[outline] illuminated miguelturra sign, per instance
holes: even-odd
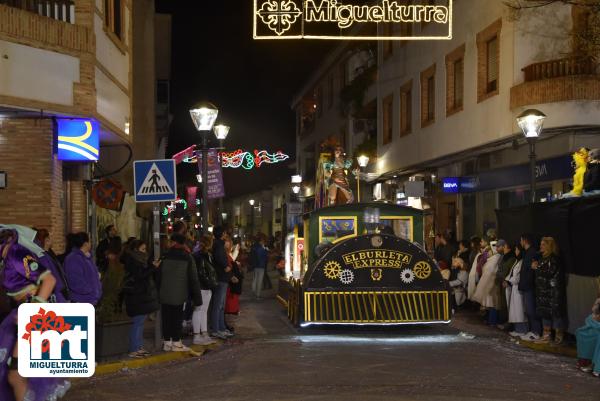
[[[325,39],[348,40],[448,40],[452,38],[452,0],[442,0],[411,2],[403,0],[362,1],[352,0],[254,0],[254,39]]]

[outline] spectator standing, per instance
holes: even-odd
[[[233,336],[232,332],[228,330],[225,324],[225,304],[227,291],[232,274],[232,268],[229,262],[225,248],[225,243],[226,235],[223,227],[216,227],[213,231],[215,238],[213,248],[213,264],[216,272],[218,284],[213,293],[213,298],[211,318],[212,331],[211,336],[218,338],[225,339]]]
[[[532,268],[535,272],[536,310],[537,316],[542,319],[543,329],[543,334],[541,339],[537,340],[538,343],[549,343],[551,339],[552,330],[555,330],[554,343],[561,344],[564,338],[565,294],[562,266],[558,258],[558,248],[555,240],[551,237],[543,237],[540,244],[541,260],[534,260],[532,263]]]
[[[520,337],[526,334],[528,330],[527,320],[525,312],[525,301],[521,292],[518,288],[520,278],[522,263],[523,251],[520,245],[514,246],[515,261],[503,283],[503,288],[505,289],[508,312],[508,322],[513,325],[513,330],[509,334],[513,337]]]
[[[600,377],[600,297],[595,302],[592,308],[592,313],[586,318],[584,326],[576,330],[577,348],[578,361],[577,365],[579,369],[585,372],[592,372],[595,377]]]
[[[256,235],[256,240],[251,249],[249,262],[254,273],[253,278],[252,289],[257,299],[261,299],[261,293],[268,260],[268,253],[265,246],[266,237],[261,233]]]
[[[211,236],[202,236],[199,241],[199,250],[194,255],[200,283],[202,300],[202,305],[195,307],[192,317],[192,325],[194,334],[193,343],[199,345],[209,345],[216,342],[210,338],[208,332],[208,311],[213,291],[218,285],[217,276],[212,261],[212,257],[209,252],[213,246],[213,241]]]
[[[227,291],[225,311],[226,314],[238,314],[240,309],[239,303],[239,299],[242,292],[242,288],[244,276],[241,270],[240,265],[234,257],[235,248],[230,238],[225,241],[225,248],[228,253],[229,262],[232,267],[232,276],[230,280],[229,287]]]
[[[512,247],[506,240],[501,239],[496,242],[496,250],[501,256],[497,270],[495,287],[498,292],[498,301],[497,308],[498,314],[499,328],[501,329],[505,329],[504,323],[508,320],[508,314],[506,292],[503,284],[512,267],[513,267],[516,262],[516,257]]]
[[[163,351],[189,351],[190,349],[181,342],[183,317],[183,307],[188,298],[188,294],[191,294],[194,305],[198,306],[202,304],[201,288],[194,259],[189,252],[185,243],[186,239],[184,235],[175,233],[170,237],[173,243],[162,259],[162,263],[159,272],[159,297],[161,305],[163,333],[164,342]]]
[[[518,290],[522,293],[525,303],[525,309],[528,321],[528,326],[529,332],[522,337],[523,340],[530,341],[538,340],[542,329],[541,324],[536,314],[535,276],[532,267],[532,263],[537,253],[533,243],[533,237],[529,234],[523,234],[520,240],[520,244],[523,249],[523,255]]]
[[[94,263],[91,253],[91,245],[89,236],[86,232],[81,232],[76,234],[72,237],[73,247],[71,251],[65,259],[64,269],[67,281],[70,287],[70,293],[72,302],[89,303],[96,306],[102,296],[102,286],[98,269]]]
[[[45,229],[38,229],[36,233],[35,242],[37,245],[44,249],[45,253],[39,260],[42,265],[52,273],[56,280],[56,284],[54,290],[54,295],[56,299],[56,302],[63,303],[70,302],[70,292],[64,269],[62,263],[58,260],[57,256],[52,249],[52,244],[49,231]]]
[[[470,245],[469,260],[467,265],[469,269],[471,269],[480,253],[481,245],[481,238],[477,237],[478,236],[474,236],[470,238]]]
[[[466,288],[468,281],[468,276],[467,267],[465,262],[461,257],[453,258],[452,266],[452,270],[457,272],[450,275],[457,277],[449,282],[454,294],[454,298],[455,304],[458,307],[462,306],[466,300]]]
[[[103,273],[108,267],[108,261],[106,253],[109,249],[110,243],[113,238],[118,237],[118,233],[117,229],[115,225],[111,224],[105,227],[105,238],[100,241],[96,249],[96,264],[100,272]]]
[[[488,243],[486,238],[482,240],[482,247],[484,247],[484,251],[479,261],[484,260],[481,270],[481,277],[477,285],[477,288],[473,296],[473,300],[480,303],[481,307],[487,309],[487,324],[493,326],[498,325],[498,315],[497,311],[498,303],[498,291],[496,287],[496,274],[501,256],[500,254],[494,251],[494,242]]]
[[[158,296],[153,276],[156,270],[160,265],[160,261],[149,263],[146,243],[140,240],[132,240],[129,245],[129,249],[125,249],[123,257],[125,264],[125,272],[124,296],[127,315],[131,317],[133,323],[130,330],[129,341],[129,356],[135,358],[143,357],[150,354],[143,347],[143,336],[144,322],[149,314],[158,310],[160,306],[158,302]]]

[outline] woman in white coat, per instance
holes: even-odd
[[[474,301],[473,297],[476,291],[478,280],[479,282],[479,276],[477,272],[477,264],[479,259],[482,254],[481,252],[478,252],[474,259],[474,260],[469,272],[467,288],[467,298],[472,301]]]
[[[482,308],[486,308],[488,311],[488,317],[487,321],[489,325],[497,325],[497,308],[499,299],[495,279],[497,270],[501,255],[496,252],[492,244],[491,248],[487,248],[488,256],[486,261],[482,268],[482,274],[474,294],[473,296],[473,300],[481,304]]]
[[[512,337],[518,337],[523,335],[528,332],[528,322],[525,312],[524,299],[521,293],[518,289],[518,285],[520,280],[523,250],[518,244],[514,249],[517,260],[511,269],[503,284],[506,294],[508,313],[508,322],[514,324],[514,330],[509,333]]]

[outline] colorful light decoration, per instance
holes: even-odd
[[[163,216],[167,216],[171,214],[175,209],[177,204],[183,204],[184,210],[188,209],[188,204],[186,200],[179,198],[177,200],[166,205],[162,212]]]
[[[264,164],[274,164],[282,162],[289,159],[289,155],[285,154],[280,150],[270,154],[267,150],[254,150],[254,152],[245,151],[241,149],[231,152],[220,152],[219,155],[222,168],[242,168],[246,170],[250,170],[254,168],[259,168]],[[197,153],[189,148],[176,155],[179,158],[184,162],[189,163],[197,163]]]

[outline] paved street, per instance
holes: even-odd
[[[77,382],[66,401],[175,400],[179,401],[206,400],[506,400],[598,400],[599,380],[573,369],[574,359],[529,350],[511,343],[504,337],[461,321],[449,327],[433,326],[381,330],[338,328],[334,330],[296,330],[288,324],[280,307],[273,298],[257,301],[246,298],[243,302],[243,311],[237,322],[238,338],[198,359],[163,365]],[[466,327],[477,336],[473,339],[459,333]]]

